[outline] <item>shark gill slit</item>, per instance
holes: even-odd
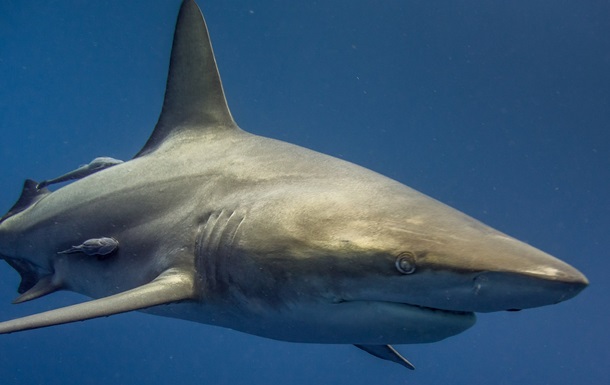
[[[196,266],[199,277],[204,287],[214,290],[219,289],[226,280],[227,271],[221,267],[228,265],[228,259],[233,248],[233,244],[237,237],[237,233],[239,228],[245,219],[245,216],[238,214],[234,211],[230,212],[223,210],[211,213],[203,225],[199,227],[195,245],[196,255]]]

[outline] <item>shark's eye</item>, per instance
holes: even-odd
[[[416,269],[415,258],[414,254],[410,252],[405,252],[398,255],[395,262],[395,265],[398,271],[403,274],[410,274],[414,273]]]

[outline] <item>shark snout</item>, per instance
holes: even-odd
[[[402,259],[397,259],[395,267],[402,276],[391,294],[378,293],[378,298],[436,309],[463,312],[487,312],[525,309],[555,304],[573,298],[589,285],[589,280],[574,267],[535,247],[507,235],[465,216],[451,216],[451,211],[447,210],[447,214],[441,220],[430,218],[421,221],[426,227],[437,230],[426,238],[404,238],[402,244],[410,246],[411,252],[395,253],[399,256],[411,255],[403,267]]]
[[[494,265],[488,260],[478,266],[469,261],[465,270],[463,265],[458,267],[455,263],[457,258],[453,259],[450,264],[444,266],[438,265],[414,272],[411,276],[404,275],[405,283],[412,279],[415,285],[407,284],[396,296],[391,296],[385,300],[400,302],[443,310],[465,312],[489,312],[525,309],[556,304],[571,299],[588,286],[589,282],[583,274],[571,266],[534,248],[536,257],[528,259],[524,258],[494,258]],[[501,262],[510,262],[509,267]]]
[[[547,276],[533,275],[511,272],[484,272],[476,275],[472,281],[472,298],[471,307],[466,310],[478,312],[489,312],[505,310],[518,310],[555,304],[572,298],[588,286],[588,280],[583,274],[566,264],[566,271],[556,272]]]
[[[487,312],[524,309],[555,304],[572,298],[588,286],[589,282],[582,273],[570,265],[534,247],[503,234],[481,237],[478,242],[470,242],[457,248],[462,251],[447,258],[438,258],[435,262],[446,261],[446,266],[440,264],[432,269],[439,273],[452,277],[446,281],[457,283],[452,290],[449,283],[445,288],[445,304],[439,303],[439,308],[475,312]]]

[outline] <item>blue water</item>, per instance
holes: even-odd
[[[437,344],[398,347],[418,367],[415,372],[373,358],[350,346],[301,345],[271,341],[227,330],[135,313],[0,337],[0,384],[367,384],[610,384],[609,230],[610,226],[610,7],[608,1],[522,1],[500,2],[466,1],[200,1],[209,26],[229,103],[236,121],[247,131],[292,142],[358,163],[396,179],[573,264],[587,275],[592,285],[575,299],[555,306],[512,313],[481,314],[472,330]],[[147,140],[160,111],[178,0],[36,1],[0,1],[0,212],[7,210],[17,198],[24,178],[52,178],[102,155],[128,160]],[[84,300],[79,294],[59,293],[22,305],[10,305],[20,279],[8,265],[0,266],[0,316],[2,320]]]

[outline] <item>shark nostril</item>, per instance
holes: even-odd
[[[478,295],[480,291],[488,282],[489,278],[485,275],[480,274],[482,275],[477,275],[473,280],[473,289],[474,295]]]
[[[416,269],[415,258],[414,254],[410,252],[405,252],[398,255],[395,262],[396,267],[399,272],[406,275],[414,273]]]

